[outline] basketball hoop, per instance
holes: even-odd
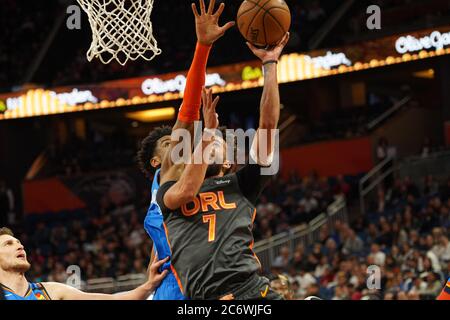
[[[88,16],[92,32],[92,42],[87,54],[88,61],[92,61],[93,58],[99,58],[102,63],[107,64],[114,60],[123,66],[130,60],[135,60],[141,57],[148,61],[152,60],[155,56],[161,53],[153,34],[151,15],[154,0],[77,0]]]

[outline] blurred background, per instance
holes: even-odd
[[[314,294],[324,299],[348,300],[373,299],[434,299],[450,275],[450,30],[450,0],[286,0],[292,11],[291,38],[279,66],[282,109],[280,124],[281,169],[260,198],[254,232],[256,250],[265,272],[294,300]],[[129,63],[125,66],[86,61],[86,52],[91,42],[91,29],[83,11],[80,30],[70,30],[66,27],[67,7],[76,1],[49,0],[43,1],[2,0],[0,46],[0,226],[10,226],[25,245],[32,267],[28,275],[30,280],[66,282],[68,265],[80,265],[84,290],[110,292],[124,291],[144,280],[152,243],[142,227],[150,199],[150,183],[137,168],[135,157],[141,140],[156,126],[173,124],[181,101],[182,84],[195,49],[195,29],[189,1],[156,0],[152,17],[155,36],[163,53],[150,62],[142,60]],[[214,46],[209,63],[208,82],[221,97],[220,122],[231,128],[253,129],[258,125],[262,70],[236,28],[232,30]],[[367,29],[367,7],[374,4],[381,8],[381,30]],[[375,264],[381,269],[381,290],[367,289],[367,268]],[[228,0],[222,22],[234,19],[241,1]]]

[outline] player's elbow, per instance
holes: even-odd
[[[184,204],[191,202],[195,199],[196,194],[195,194],[191,191],[186,192],[188,193],[184,193],[180,195],[180,201]]]
[[[181,186],[179,192],[179,198],[183,203],[187,203],[193,201],[196,196],[198,192],[198,190],[196,190],[195,186],[190,183],[186,183]]]
[[[196,195],[192,190],[185,189],[180,187],[181,188],[176,188],[176,190],[171,190],[165,195],[164,199],[164,203],[167,208],[171,210],[175,210],[188,203],[193,201]]]

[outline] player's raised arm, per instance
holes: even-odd
[[[259,127],[252,146],[252,156],[257,163],[265,166],[270,165],[272,161],[274,148],[275,130],[277,128],[280,114],[280,99],[277,72],[277,67],[278,61],[283,49],[289,40],[289,32],[283,38],[278,45],[271,49],[260,49],[247,42],[247,44],[254,54],[262,61],[264,73],[264,87],[260,105],[260,112]],[[262,151],[259,150],[262,145]]]
[[[166,270],[159,274],[158,270],[164,263],[168,261],[168,258],[158,261],[155,258],[149,267],[149,273],[147,282],[133,290],[126,292],[115,294],[86,293],[67,285],[59,283],[51,282],[43,283],[43,284],[52,300],[145,300],[156,289],[167,274],[167,270]]]
[[[197,8],[196,4],[192,2],[192,10],[195,17],[195,21],[197,40],[196,48],[193,60],[187,76],[186,88],[185,88],[183,101],[179,111],[178,118],[172,130],[183,128],[188,129],[193,137],[193,122],[200,120],[200,110],[202,89],[205,85],[206,77],[206,69],[210,51],[213,43],[223,36],[227,30],[234,26],[235,22],[229,22],[222,26],[219,26],[219,19],[225,7],[225,3],[221,3],[218,9],[214,13],[215,0],[210,0],[208,8],[206,8],[204,0],[199,0],[200,13]],[[164,175],[173,164],[170,156],[171,150],[179,141],[172,141],[171,147],[164,158],[162,165],[162,175]]]
[[[217,97],[213,100],[211,89],[204,89],[202,94],[205,131],[201,142],[196,147],[192,158],[200,161],[192,161],[187,165],[178,181],[172,181],[162,185],[158,191],[157,198],[158,203],[163,211],[167,210],[174,210],[191,201],[197,195],[204,180],[209,163],[205,157],[209,157],[209,155],[205,155],[204,150],[215,141],[215,131],[218,127],[219,123],[216,108],[220,97]]]

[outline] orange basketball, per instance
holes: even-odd
[[[291,14],[288,6],[284,0],[245,0],[240,7],[237,16],[237,22],[239,30],[246,40],[255,45],[265,47],[277,44],[290,29],[291,19]]]

